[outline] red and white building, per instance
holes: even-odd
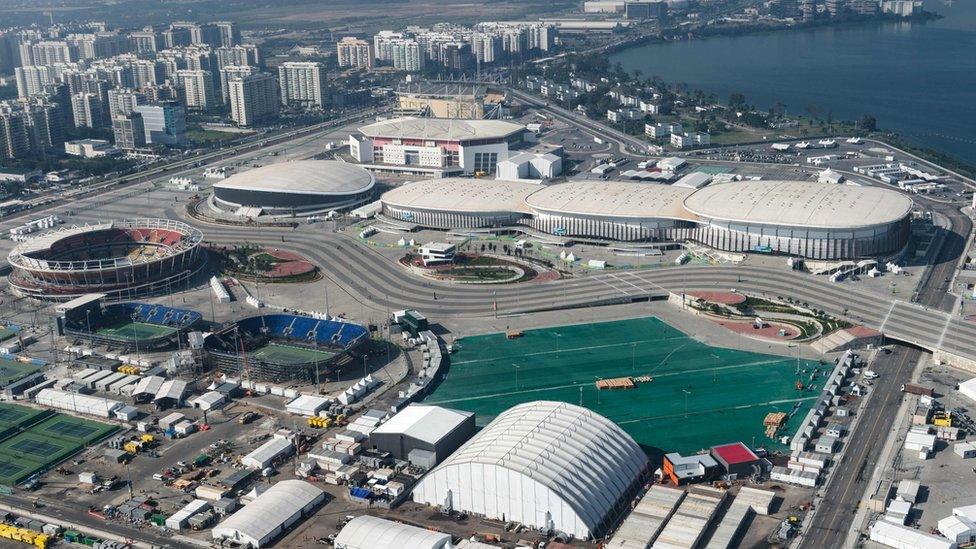
[[[461,174],[495,174],[498,162],[508,158],[510,148],[515,148],[522,143],[526,130],[522,125],[496,120],[471,120],[405,117],[382,121],[359,128],[358,133],[350,136],[350,152],[354,159],[368,169],[381,172],[419,174],[440,177]]]

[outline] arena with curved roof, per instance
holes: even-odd
[[[611,527],[618,513],[627,507],[648,466],[647,457],[631,437],[609,420],[585,408],[561,402],[537,401],[514,406],[499,415],[473,438],[423,478],[414,489],[414,501],[495,519],[518,522],[539,529],[565,532],[581,539],[599,536]]]
[[[361,205],[372,197],[375,180],[370,172],[355,165],[339,161],[317,160],[303,160],[269,165],[238,173],[214,185],[211,206],[223,212],[234,213],[245,217],[293,215],[304,215],[351,208]]]
[[[708,246],[729,251],[760,250],[821,259],[834,259],[866,257],[898,251],[907,243],[910,231],[910,217],[914,202],[907,196],[887,189],[873,187],[810,183],[799,181],[746,181],[730,184],[708,186],[689,195],[684,201],[684,208],[701,220],[691,238]]]
[[[909,197],[889,189],[798,181],[749,181],[715,184],[700,189],[649,183],[610,181],[574,181],[544,186],[515,181],[449,178],[422,181],[399,187],[383,195],[381,202],[385,216],[437,229],[527,226],[541,232],[558,236],[620,241],[697,242],[721,251],[778,253],[818,260],[842,260],[883,256],[901,251],[908,242],[913,204]]]

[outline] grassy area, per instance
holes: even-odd
[[[196,128],[188,129],[186,133],[187,138],[192,142],[200,144],[209,143],[222,143],[239,139],[250,134],[235,132],[225,132],[205,129],[198,127]]]
[[[130,341],[137,341],[152,340],[171,335],[175,333],[176,329],[170,327],[125,320],[120,320],[110,325],[107,325],[97,330],[99,335]]]
[[[334,354],[330,352],[294,346],[271,343],[249,354],[253,360],[272,362],[279,364],[304,364],[316,362],[325,362],[332,358]]]
[[[617,423],[650,453],[661,451],[693,452],[714,445],[737,440],[782,450],[777,441],[766,439],[762,422],[767,412],[780,411],[792,414],[783,435],[794,432],[807,409],[813,404],[819,391],[816,380],[808,390],[798,391],[794,384],[800,376],[806,381],[815,369],[820,372],[813,377],[821,383],[827,371],[816,362],[802,361],[798,373],[796,359],[707,346],[654,317],[524,331],[521,338],[510,340],[502,333],[466,337],[457,342],[446,378],[425,402],[475,412],[478,425],[485,425],[500,412],[519,403],[542,399],[581,404]],[[629,390],[601,391],[594,386],[598,379],[649,376],[652,380]]]

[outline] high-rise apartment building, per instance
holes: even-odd
[[[18,97],[23,98],[44,94],[46,86],[57,82],[58,72],[55,67],[45,65],[43,66],[31,66],[17,67],[15,70],[15,77],[18,93]]]
[[[100,97],[96,93],[82,92],[71,95],[71,102],[73,117],[73,122],[75,127],[82,127],[97,128],[103,126],[104,114],[102,108],[103,104]]]
[[[367,69],[372,68],[374,57],[373,46],[370,42],[352,37],[345,37],[337,43],[337,53],[338,63],[340,67],[353,67]]]
[[[258,121],[275,116],[278,112],[278,96],[275,77],[267,72],[248,75],[232,77],[228,83],[230,111],[232,120],[240,126],[252,126]]]
[[[317,107],[324,107],[326,96],[326,78],[324,65],[317,62],[286,62],[279,66],[279,83],[281,102],[286,106]]]
[[[177,79],[183,91],[184,104],[189,111],[208,111],[216,108],[218,102],[212,74],[205,70],[193,70],[188,69],[177,71]]]

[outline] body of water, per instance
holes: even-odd
[[[612,54],[611,63],[620,62],[627,71],[641,70],[644,76],[658,76],[668,83],[680,83],[717,95],[724,103],[732,92],[744,93],[747,101],[764,110],[782,103],[790,113],[808,115],[810,106],[815,106],[822,119],[830,112],[834,119],[855,120],[865,114],[874,115],[881,129],[896,131],[913,144],[929,147],[976,165],[976,0],[926,0],[925,9],[942,14],[944,19],[925,22],[884,22],[775,32],[646,45]]]

